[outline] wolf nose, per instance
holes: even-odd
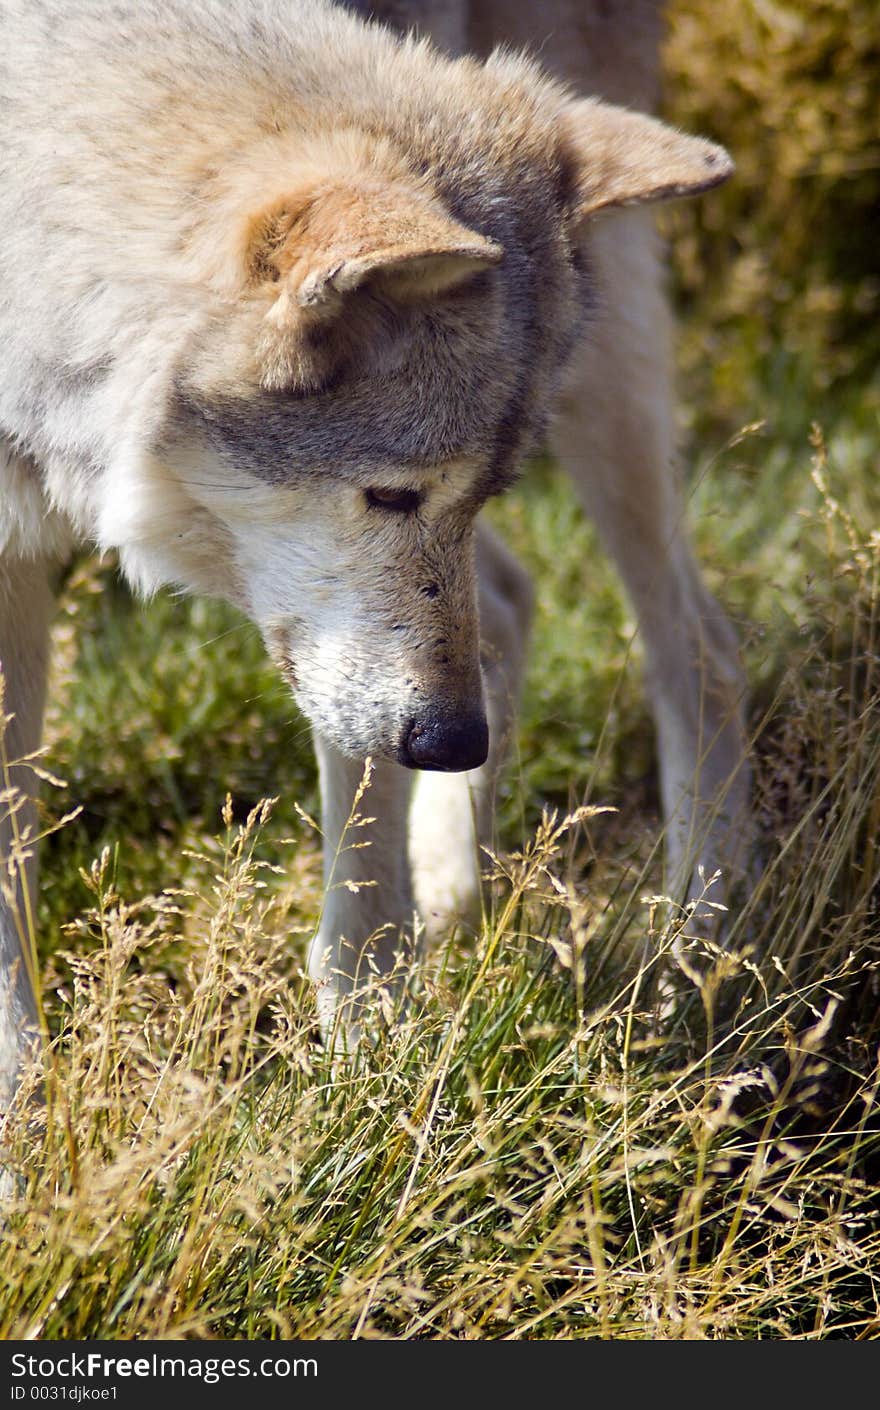
[[[488,755],[489,735],[487,722],[484,714],[414,723],[405,735],[400,754],[400,762],[411,768],[440,771],[462,771],[477,768],[485,762]]]

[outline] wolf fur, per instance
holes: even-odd
[[[529,581],[506,549],[475,521],[486,498],[506,488],[558,409],[550,440],[598,525],[638,613],[658,734],[670,885],[686,887],[696,864],[732,866],[747,807],[741,676],[731,627],[700,581],[686,539],[674,464],[668,322],[656,239],[643,204],[710,188],[732,170],[726,152],[635,112],[654,103],[658,19],[653,3],[428,0],[342,7],[322,0],[4,0],[0,18],[0,629],[7,724],[4,847],[9,873],[0,907],[0,1101],[9,1098],[38,1021],[31,950],[35,776],[28,761],[39,744],[53,572],[78,544],[116,550],[125,576],[143,594],[170,583],[228,599],[255,621],[314,729],[321,779],[327,896],[309,960],[324,1024],[355,1030],[365,974],[390,975],[418,911],[434,930],[474,905],[479,887],[478,839],[489,829],[492,785],[510,729],[530,611]],[[365,847],[345,848],[342,839],[368,755],[373,760]],[[494,44],[531,47],[542,64]]]

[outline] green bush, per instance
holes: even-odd
[[[702,403],[711,400],[715,417],[732,426],[751,419],[773,392],[795,380],[803,391],[822,394],[845,383],[871,386],[872,407],[880,406],[880,261],[880,17],[876,0],[751,0],[723,7],[700,0],[672,0],[666,49],[666,114],[678,124],[721,140],[736,158],[737,174],[724,188],[704,199],[675,206],[668,217],[678,289],[689,320],[682,351],[684,377],[697,379]]]

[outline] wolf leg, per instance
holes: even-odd
[[[515,558],[487,526],[479,525],[477,556],[482,665],[490,733],[490,756],[481,768],[463,773],[419,773],[416,778],[410,815],[410,851],[416,900],[429,939],[435,939],[457,921],[473,925],[480,919],[480,848],[492,843],[495,794],[499,772],[510,742],[525,663],[525,653],[532,612],[533,595],[530,578]]]
[[[319,1014],[324,1034],[343,1045],[357,1040],[360,1014],[371,990],[375,1001],[382,989],[392,1002],[401,993],[415,954],[414,912],[406,847],[407,814],[411,776],[407,769],[384,760],[371,765],[345,757],[320,735],[315,736],[321,791],[325,894],[320,923],[309,952],[308,971],[316,986]]]
[[[36,775],[24,760],[39,747],[41,731],[48,652],[48,628],[53,602],[45,565],[32,560],[0,557],[0,666],[2,670],[2,716],[7,720],[5,732],[0,729],[0,1114],[9,1108],[17,1087],[22,1067],[38,1041],[39,1027],[35,979],[34,917],[36,874],[34,834],[36,830]]]
[[[745,687],[734,629],[702,583],[686,537],[683,500],[675,471],[669,316],[662,288],[662,267],[650,216],[638,211],[611,214],[593,227],[590,249],[601,305],[596,325],[574,359],[555,435],[555,448],[618,569],[636,612],[645,650],[648,687],[658,735],[661,790],[666,822],[667,889],[676,897],[701,894],[698,865],[709,875],[721,867],[725,884],[737,878],[749,860],[749,779],[744,718]]]

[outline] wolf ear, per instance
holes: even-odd
[[[313,392],[327,385],[346,363],[360,356],[376,331],[369,326],[377,311],[361,304],[348,310],[350,317],[339,317],[353,293],[368,283],[392,301],[404,303],[435,298],[502,260],[502,247],[454,220],[435,196],[408,180],[360,174],[348,180],[318,179],[282,197],[250,220],[245,233],[245,280],[250,289],[271,302],[264,316],[256,354],[264,387]]]
[[[726,150],[701,138],[690,137],[653,118],[590,98],[572,102],[566,112],[564,126],[565,153],[573,171],[573,207],[576,220],[585,220],[602,209],[651,202],[700,193],[725,181],[735,168]]]
[[[498,263],[504,253],[499,245],[455,221],[435,198],[403,183],[376,180],[355,184],[329,184],[285,198],[252,220],[248,253],[249,283],[280,285],[270,319],[278,324],[300,315],[321,320],[339,311],[346,296],[370,281],[392,296],[402,299],[436,296],[458,285],[473,274]]]

